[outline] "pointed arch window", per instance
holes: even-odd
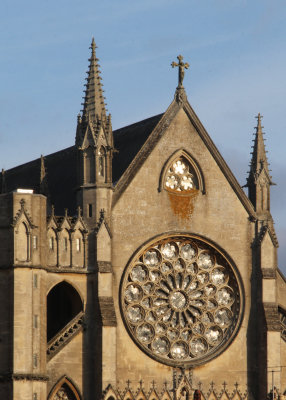
[[[194,173],[191,172],[192,169],[188,161],[183,157],[179,157],[173,161],[167,171],[165,181],[165,187],[170,190],[178,192],[184,192],[189,191],[192,189],[196,189],[197,185]]]
[[[21,222],[18,227],[17,231],[18,237],[17,236],[16,253],[16,259],[19,261],[29,261],[30,259],[30,233],[28,227],[25,222]]]
[[[86,176],[85,176],[87,184],[88,183],[94,183],[95,181],[95,156],[93,148],[89,147],[88,147],[85,154],[85,159],[86,169],[85,167],[86,172]]]
[[[75,288],[67,282],[63,281],[58,284],[52,288],[48,294],[47,299],[47,341],[49,341],[83,310],[83,303],[81,298],[79,294]]]
[[[55,386],[52,390],[48,398],[48,400],[81,400],[81,398],[79,392],[76,388],[74,384],[71,382],[69,378],[65,377],[63,377]]]
[[[190,194],[195,191],[199,190],[205,193],[204,181],[202,173],[200,168],[198,164],[187,152],[183,150],[179,150],[170,157],[165,164],[160,177],[159,191],[163,188],[168,191],[175,194]]]

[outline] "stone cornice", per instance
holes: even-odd
[[[23,380],[34,381],[48,381],[49,379],[50,378],[46,375],[40,374],[33,374],[25,373],[27,374],[21,373],[5,373],[7,374],[0,375],[0,382],[7,382]]]
[[[273,268],[263,268],[261,269],[262,271],[262,278],[265,279],[276,279],[276,270]]]

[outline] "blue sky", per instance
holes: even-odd
[[[180,52],[190,64],[184,83],[191,104],[241,184],[245,183],[257,112],[264,115],[263,122],[269,159],[274,182],[278,184],[272,188],[272,211],[280,244],[279,255],[281,268],[286,273],[286,158],[285,154],[286,136],[285,104],[286,88],[286,9],[284,0],[203,0],[116,0],[94,1],[64,0],[30,0],[24,1],[2,0],[0,6],[0,46],[1,50],[0,105],[0,125],[1,167],[6,169],[71,145],[74,141],[77,115],[81,108],[84,80],[88,62],[90,41],[93,35],[98,46],[97,53],[100,61],[108,110],[111,112],[114,129],[164,111],[172,100],[177,81],[177,72],[169,66]]]

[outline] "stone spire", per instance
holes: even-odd
[[[87,80],[84,100],[83,107],[83,119],[89,119],[94,120],[98,118],[101,119],[106,119],[106,111],[101,81],[102,79],[100,75],[99,65],[95,50],[96,46],[94,39],[92,37],[91,48],[91,56],[89,59],[89,69],[87,73],[88,75],[86,79]]]
[[[249,197],[255,208],[258,213],[266,214],[270,212],[270,186],[273,185],[272,178],[269,172],[269,167],[265,147],[261,123],[262,115],[261,117],[260,112],[257,117],[257,123],[254,142],[249,174],[247,181],[247,185],[249,190]]]

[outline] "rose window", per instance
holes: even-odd
[[[191,190],[196,188],[196,185],[194,181],[194,177],[190,170],[190,166],[188,162],[182,157],[174,161],[171,165],[167,172],[165,179],[165,186],[166,188],[176,192],[182,192]]]
[[[158,241],[139,253],[127,268],[123,277],[121,293],[121,302],[124,320],[130,335],[143,351],[159,361],[171,365],[193,365],[202,363],[221,353],[227,346],[238,330],[242,306],[241,284],[237,273],[223,255],[217,250],[208,244],[198,239],[184,236],[177,236]]]

